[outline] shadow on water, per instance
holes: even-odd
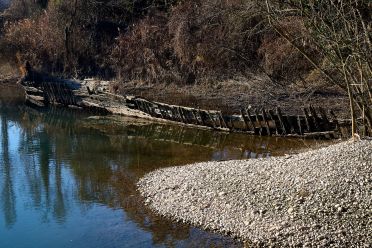
[[[143,204],[143,200],[136,190],[136,183],[140,177],[149,172],[162,167],[173,166],[202,161],[257,158],[281,155],[314,145],[316,141],[305,141],[295,139],[267,138],[214,132],[183,127],[157,124],[139,120],[108,116],[94,117],[78,112],[74,112],[63,109],[51,109],[40,111],[19,105],[11,107],[0,106],[1,128],[1,155],[0,170],[1,208],[4,219],[4,227],[0,218],[0,233],[8,233],[0,238],[0,244],[15,244],[15,247],[23,247],[17,237],[28,238],[23,227],[27,224],[41,230],[34,233],[36,237],[30,238],[26,242],[45,236],[43,230],[52,232],[54,228],[69,235],[76,235],[74,246],[65,246],[61,242],[61,247],[151,247],[156,246],[179,247],[223,247],[242,246],[238,241],[185,225],[172,222],[156,215]],[[84,224],[78,222],[79,217],[84,221],[89,218],[88,231],[79,233]],[[51,241],[58,245],[64,233],[59,233],[60,237],[50,236]],[[98,208],[105,214],[89,217],[89,213]],[[118,212],[123,213],[112,219],[108,217]],[[98,239],[96,233],[105,234]],[[101,229],[104,222],[105,230]],[[128,231],[126,226],[132,226]],[[40,244],[34,247],[44,247]]]

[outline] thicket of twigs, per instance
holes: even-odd
[[[7,20],[1,42],[2,53],[13,56],[18,53],[23,60],[28,60],[31,64],[44,71],[71,76],[83,77],[87,76],[116,77],[123,81],[136,80],[155,82],[190,83],[232,77],[236,75],[242,76],[256,70],[263,70],[274,80],[281,80],[297,78],[296,74],[306,73],[310,70],[309,64],[302,56],[269,27],[265,15],[255,1],[227,0],[193,0],[179,1],[153,0],[132,1],[125,0],[91,1],[76,0],[70,1],[52,1],[14,0],[12,6],[4,14]],[[288,70],[294,73],[289,74]]]
[[[290,0],[286,1],[272,0],[261,1],[253,0],[117,0],[96,1],[76,0],[13,0],[11,7],[2,14],[2,21],[0,44],[1,54],[22,61],[28,60],[34,67],[47,72],[65,76],[84,77],[91,76],[118,79],[122,82],[137,80],[154,83],[162,82],[181,84],[227,79],[236,76],[244,76],[253,72],[265,73],[273,81],[283,84],[300,81],[304,84],[314,84],[321,80],[336,85],[349,94],[352,118],[363,117],[355,123],[353,132],[357,132],[357,127],[372,126],[371,67],[371,22],[372,5],[369,0]],[[361,132],[368,132],[367,128],[361,128]]]
[[[296,49],[319,71],[326,77],[328,82],[338,86],[348,92],[350,103],[350,110],[353,123],[353,133],[372,134],[372,3],[368,0],[322,0],[318,1],[306,0],[289,0],[284,3],[281,1],[266,0],[265,3],[268,15],[269,23],[280,36],[288,42]],[[282,25],[283,20],[294,18],[300,20],[301,25],[307,32],[295,32]],[[315,48],[316,53],[312,53],[308,48],[308,44]],[[359,120],[356,117],[361,116]]]

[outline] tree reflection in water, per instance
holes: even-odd
[[[209,160],[243,159],[253,157],[264,157],[286,153],[290,150],[314,144],[310,142],[305,145],[302,141],[277,138],[262,138],[235,134],[217,133],[204,130],[196,130],[183,127],[162,125],[132,120],[109,117],[91,118],[78,112],[73,112],[62,109],[52,109],[42,112],[22,107],[16,109],[1,107],[1,145],[2,151],[1,172],[2,191],[1,202],[6,224],[9,228],[16,222],[16,206],[14,186],[12,181],[16,175],[12,171],[12,163],[9,154],[8,128],[9,122],[14,122],[21,133],[17,147],[21,163],[16,165],[23,171],[27,194],[32,202],[22,203],[40,212],[43,222],[55,220],[62,225],[69,217],[73,202],[78,202],[82,211],[94,204],[101,204],[113,209],[122,209],[130,221],[136,223],[139,228],[151,233],[153,245],[178,246],[186,242],[187,246],[208,247],[240,245],[233,240],[193,228],[189,226],[175,223],[160,217],[144,206],[143,200],[136,190],[136,182],[141,176],[157,168]]]
[[[5,223],[8,229],[12,227],[16,221],[17,216],[16,211],[16,199],[13,185],[12,174],[12,170],[10,158],[9,153],[9,143],[8,126],[8,122],[6,116],[1,115],[1,159],[0,163],[1,177],[1,182],[3,182],[1,193],[1,207],[3,212]]]

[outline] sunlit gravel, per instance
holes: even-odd
[[[372,142],[365,140],[357,142],[346,142],[292,156],[240,161],[208,162],[157,170],[147,175],[138,182],[139,190],[146,200],[146,204],[160,214],[173,219],[237,237],[246,241],[249,247],[273,246],[284,247],[298,246],[303,247],[371,247],[372,220],[371,216],[372,206]]]

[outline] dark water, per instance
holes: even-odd
[[[288,140],[277,138],[261,138],[242,135],[232,135],[136,121],[106,117],[94,118],[80,113],[54,109],[41,112],[22,106],[0,107],[0,248],[31,247],[39,248],[48,247],[240,247],[242,244],[228,238],[185,225],[177,224],[157,216],[144,206],[143,200],[136,191],[135,183],[144,174],[158,168],[189,163],[198,161],[255,158],[282,154],[314,144],[296,140]]]

